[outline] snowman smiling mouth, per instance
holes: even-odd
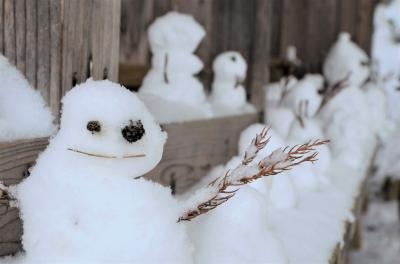
[[[115,159],[119,159],[136,158],[144,157],[147,155],[143,154],[130,154],[119,157],[117,156],[108,155],[91,153],[78,150],[70,148],[67,149],[70,151],[72,151],[81,154],[93,157],[104,158]]]

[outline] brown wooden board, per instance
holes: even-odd
[[[168,134],[168,140],[165,146],[163,158],[157,167],[146,176],[147,178],[167,186],[172,186],[174,193],[181,193],[190,187],[205,175],[211,167],[227,162],[231,157],[237,154],[237,143],[241,131],[251,124],[259,121],[259,116],[254,113],[245,115],[173,124],[163,125]],[[40,139],[24,140],[8,143],[0,143],[0,180],[7,185],[18,184],[28,173],[28,168],[33,165],[39,153],[43,151],[49,142],[45,137]],[[0,206],[0,256],[16,252],[21,249],[20,240],[21,232],[21,222],[18,217],[17,209],[9,209]]]

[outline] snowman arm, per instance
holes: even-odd
[[[185,221],[189,221],[196,217],[214,209],[227,201],[234,196],[241,186],[252,182],[260,178],[275,175],[292,168],[304,162],[315,162],[318,153],[315,150],[316,147],[326,144],[330,141],[319,140],[311,141],[302,145],[289,148],[275,150],[269,155],[265,157],[256,165],[250,164],[257,155],[259,151],[265,147],[269,140],[267,136],[268,129],[263,129],[263,131],[254,138],[245,153],[243,160],[236,168],[231,171],[227,171],[224,176],[220,177],[213,181],[207,186],[197,191],[186,203],[186,209],[183,214],[179,217],[178,222]]]
[[[0,180],[0,205],[1,205],[9,207],[16,207],[16,200],[10,188],[10,187],[5,186]]]

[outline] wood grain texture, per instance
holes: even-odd
[[[16,46],[15,23],[15,15],[14,17],[15,11],[15,4],[14,0],[4,0],[3,14],[4,28],[3,34],[4,38],[4,54],[12,64],[16,65]]]
[[[19,70],[24,74],[25,74],[26,62],[26,51],[25,47],[26,43],[26,26],[25,17],[26,19],[25,10],[25,0],[15,0],[15,14],[16,48],[16,65]]]
[[[149,45],[147,35],[147,31],[148,27],[153,20],[153,14],[154,8],[153,6],[154,0],[139,0],[135,1],[129,0],[123,0],[121,4],[121,16],[120,39],[120,55],[119,53],[120,63],[135,65],[149,65],[150,57]]]
[[[26,52],[26,76],[30,84],[36,89],[37,79],[36,73],[37,69],[37,60],[36,62],[37,56],[37,0],[27,0],[26,3],[26,48],[25,46]]]
[[[4,18],[4,0],[0,0],[0,53],[4,54]]]
[[[37,0],[37,88],[40,92],[46,102],[50,102],[50,93],[49,89],[50,77],[50,16],[49,0]]]

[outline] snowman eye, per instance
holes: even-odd
[[[145,130],[141,121],[141,120],[134,121],[130,120],[128,125],[123,128],[121,132],[124,139],[125,139],[130,143],[136,142],[137,141],[141,139],[145,133]]]
[[[369,61],[361,61],[360,65],[361,63],[361,67],[362,65],[364,67],[369,66]]]
[[[231,61],[236,62],[236,57],[234,56],[232,56],[230,57]]]
[[[86,127],[88,131],[89,131],[93,134],[98,133],[101,131],[101,125],[99,121],[90,121],[88,122]]]

